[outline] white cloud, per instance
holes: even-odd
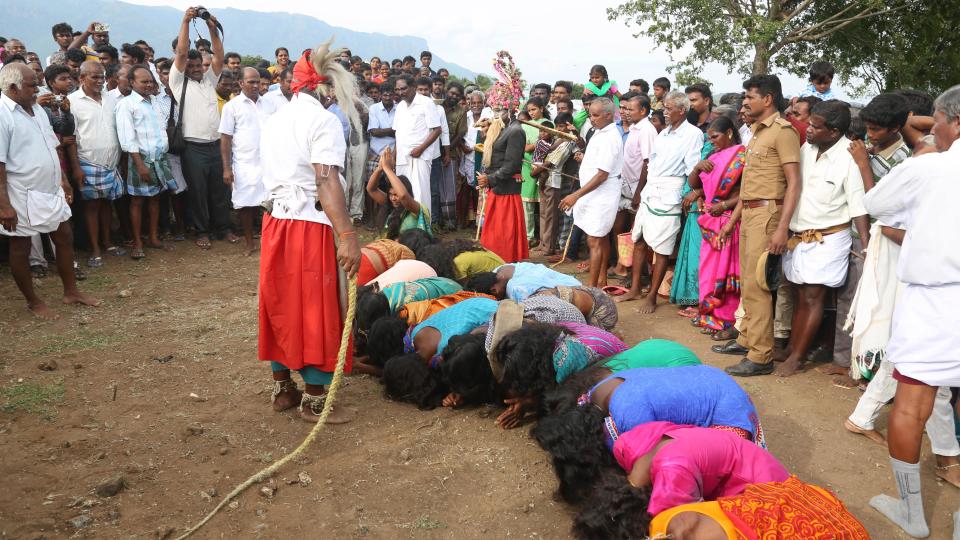
[[[652,41],[632,37],[634,30],[625,26],[622,21],[607,21],[604,3],[556,0],[537,9],[529,9],[531,2],[519,9],[516,0],[488,0],[480,4],[468,2],[454,4],[457,8],[437,2],[406,2],[369,0],[347,5],[358,9],[333,8],[331,3],[306,3],[294,0],[273,0],[267,4],[252,0],[207,0],[207,8],[230,7],[238,9],[280,11],[311,15],[330,24],[355,30],[397,35],[414,35],[426,39],[435,54],[475,71],[492,74],[491,62],[497,50],[504,49],[510,51],[528,83],[549,82],[564,79],[585,82],[592,64],[605,64],[610,75],[624,90],[631,79],[643,78],[650,82],[660,76],[669,76],[666,70],[671,61],[666,53],[652,46]],[[739,91],[742,75],[728,73],[725,67],[716,64],[705,66],[703,74],[717,92]],[[797,94],[805,85],[805,80],[781,73],[785,94]],[[184,9],[197,0],[127,0],[146,5],[167,5]]]

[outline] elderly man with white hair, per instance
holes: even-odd
[[[685,119],[690,108],[689,98],[683,92],[675,91],[666,95],[663,100],[663,111],[667,126],[656,137],[647,167],[646,179],[641,178],[636,189],[640,191],[640,201],[632,231],[632,238],[634,242],[632,283],[629,291],[615,300],[619,302],[632,300],[640,296],[640,269],[645,262],[648,248],[654,252],[654,265],[650,291],[639,308],[639,313],[652,313],[656,308],[657,292],[665,276],[669,257],[673,252],[681,228],[682,202],[680,194],[686,179],[700,159],[703,142],[703,133]]]
[[[907,159],[887,174],[879,184],[864,196],[864,205],[871,216],[906,230],[898,262],[898,279],[906,285],[897,301],[886,358],[894,365],[893,377],[899,382],[889,420],[888,446],[899,496],[877,495],[869,503],[910,535],[919,538],[928,536],[930,532],[924,517],[919,465],[922,431],[932,411],[939,386],[960,387],[960,334],[952,324],[960,298],[960,252],[943,237],[960,228],[960,214],[954,210],[960,160],[960,84],[944,92],[934,103],[934,133],[938,153],[930,153]],[[960,513],[954,513],[954,539],[960,532]]]
[[[77,289],[73,266],[72,232],[68,221],[71,216],[69,205],[73,199],[72,189],[61,169],[57,152],[58,140],[43,109],[36,103],[38,81],[35,73],[24,64],[14,63],[0,69],[0,210],[0,234],[10,238],[10,267],[16,283],[27,302],[28,307],[38,318],[55,319],[59,317],[35,293],[28,260],[32,236],[48,232],[56,248],[58,270],[62,279],[64,291],[63,303],[96,306],[101,302],[82,293]]]
[[[615,105],[609,98],[597,98],[590,104],[589,117],[595,132],[587,148],[580,166],[580,188],[560,201],[560,209],[565,211],[572,208],[575,225],[586,233],[590,256],[590,274],[589,287],[605,287],[610,245],[606,238],[613,226],[618,209],[621,183],[620,178],[623,162],[623,139],[614,122]]]

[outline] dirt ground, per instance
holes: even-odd
[[[240,481],[294,448],[311,429],[291,413],[277,414],[271,411],[269,370],[256,360],[258,259],[241,257],[239,248],[216,241],[213,251],[199,252],[191,243],[180,243],[172,253],[149,252],[147,260],[111,259],[81,286],[106,300],[100,309],[55,306],[62,318],[55,322],[37,322],[27,311],[6,268],[0,269],[0,473],[0,538],[165,538],[195,523]],[[546,457],[523,429],[503,431],[494,426],[494,408],[424,411],[386,401],[377,381],[361,376],[348,379],[341,395],[344,404],[358,411],[354,423],[326,428],[304,458],[283,468],[270,484],[255,485],[205,527],[195,538],[567,538],[572,511],[552,498],[555,481]],[[907,538],[866,505],[872,494],[896,494],[885,448],[843,431],[841,423],[857,401],[860,392],[831,386],[830,378],[812,370],[788,380],[766,377],[742,381],[759,409],[771,451],[797,476],[835,491],[877,540]],[[709,352],[710,340],[692,330],[671,306],[662,304],[655,315],[643,317],[622,306],[619,328],[629,344],[652,337],[675,339],[691,346],[707,363],[723,366],[732,360]],[[957,489],[936,480],[926,440],[922,461],[926,512],[935,538],[950,538],[951,515],[960,501]],[[52,275],[40,281],[42,295],[53,304],[59,299],[59,279]],[[271,498],[260,492],[263,487],[277,488]],[[878,427],[886,428],[886,411]]]

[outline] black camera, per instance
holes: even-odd
[[[211,15],[209,11],[205,8],[201,6],[198,6],[195,8],[196,12],[196,17],[205,20],[209,20]]]

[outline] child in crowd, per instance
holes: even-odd
[[[589,72],[589,81],[584,84],[584,91],[598,97],[606,97],[614,101],[615,106],[619,108],[619,99],[621,95],[616,82],[610,80],[606,69],[603,65],[594,65]]]
[[[833,99],[837,99],[831,87],[835,72],[834,67],[831,63],[824,61],[818,61],[811,64],[809,72],[809,85],[800,93],[799,97],[814,96],[826,101]]]
[[[651,100],[651,110],[656,111],[662,111],[663,107],[663,99],[670,90],[671,88],[671,83],[666,77],[660,77],[653,81],[653,97]],[[661,116],[661,125],[663,125],[662,113]],[[658,128],[658,132],[663,128]]]

